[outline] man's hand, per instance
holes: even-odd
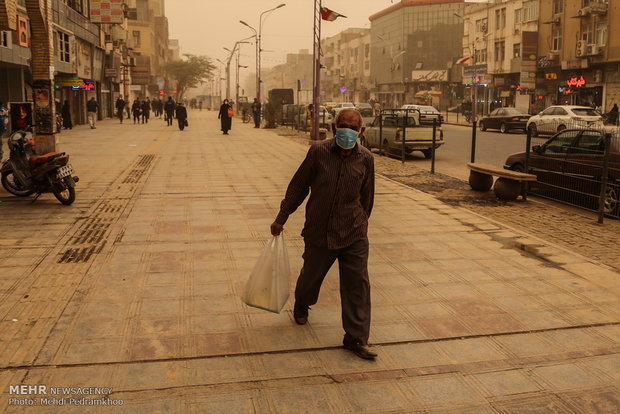
[[[283,225],[280,224],[276,222],[275,222],[271,224],[271,234],[274,236],[279,236],[283,230]]]

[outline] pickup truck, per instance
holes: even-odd
[[[433,144],[432,140],[433,128],[426,126],[421,126],[416,119],[417,115],[411,114],[407,117],[394,114],[383,115],[383,125],[380,129],[380,116],[377,116],[372,123],[367,124],[365,131],[360,138],[360,144],[369,149],[383,147],[383,151],[388,154],[390,153],[397,154],[402,151],[402,146],[403,126],[406,124],[405,148],[407,155],[414,151],[421,151],[427,159],[431,157]],[[437,126],[435,148],[437,148],[444,144],[443,135],[443,130]]]

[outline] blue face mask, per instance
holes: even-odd
[[[346,128],[340,128],[336,130],[336,134],[335,136],[337,145],[344,149],[350,149],[354,147],[357,141],[358,136],[358,132],[352,129]]]

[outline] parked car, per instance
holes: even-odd
[[[335,119],[336,117],[341,110],[347,108],[355,109],[355,105],[353,103],[347,102],[343,102],[345,103],[339,103],[334,106],[332,110],[332,114]]]
[[[360,144],[370,149],[382,147],[384,153],[399,153],[402,149],[402,136],[405,135],[405,149],[408,154],[414,151],[420,151],[424,154],[425,158],[430,158],[432,154],[433,142],[432,138],[434,129],[427,126],[420,126],[417,114],[405,117],[397,114],[383,115],[382,120],[383,124],[380,125],[381,116],[377,116],[372,123],[367,124],[366,128],[360,140]],[[435,149],[444,144],[443,135],[443,130],[439,127],[436,132],[436,136]],[[404,131],[406,125],[406,131]]]
[[[420,124],[428,124],[432,125],[435,119],[437,120],[437,124],[440,125],[443,120],[441,113],[437,109],[432,106],[428,105],[406,104],[401,107],[401,109],[415,109],[419,110],[420,114]]]
[[[597,208],[603,167],[605,145],[604,140],[607,135],[611,135],[611,145],[608,163],[608,180],[604,210],[606,214],[620,215],[619,205],[620,183],[620,134],[617,129],[612,131],[593,129],[567,129],[557,133],[542,145],[534,145],[530,154],[528,172],[536,174],[538,182],[531,185],[535,187],[544,188],[550,197],[572,202],[572,198],[585,199],[586,207]],[[522,152],[508,156],[505,162],[504,168],[519,171],[524,171],[526,153]]]
[[[568,128],[576,128],[599,127],[603,127],[603,118],[597,111],[589,107],[584,106],[562,105],[555,105],[549,107],[540,113],[529,118],[526,127],[531,131],[531,135],[535,137],[539,134],[553,134]]]
[[[360,103],[354,106],[359,111],[363,118],[364,117],[372,117],[374,113],[372,106],[368,103]]]
[[[307,109],[307,105],[303,105],[301,111],[296,112],[294,116],[295,124],[299,127],[306,129],[306,128],[310,128],[310,117]],[[325,128],[330,129],[333,118],[331,114],[328,112],[324,106],[319,106],[319,128]],[[299,118],[301,113],[301,119]]]
[[[479,121],[479,126],[481,131],[484,131],[488,129],[498,129],[503,133],[509,132],[510,130],[519,129],[525,130],[528,121],[531,116],[518,109],[514,108],[497,108]]]

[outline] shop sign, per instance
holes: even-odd
[[[522,61],[536,61],[538,56],[537,57],[538,43],[538,33],[533,31],[522,31]]]
[[[56,78],[55,83],[57,87],[75,87],[80,86],[83,82],[83,80],[78,78],[73,78],[75,79],[57,79]]]
[[[93,91],[95,90],[95,83],[93,82],[89,82],[85,81],[80,84],[81,85],[76,85],[72,86],[72,90],[76,90]]]
[[[511,96],[511,92],[509,91],[501,91],[500,94],[501,97],[509,97]]]
[[[578,60],[574,60],[562,61],[561,65],[563,70],[578,69],[583,69],[588,68],[588,60],[586,59],[576,59]]]
[[[578,77],[573,77],[567,80],[566,82],[569,88],[574,86],[575,87],[581,87],[585,86],[586,82],[582,75],[581,77],[577,78]]]
[[[417,70],[412,71],[411,81],[418,82],[434,82],[447,81],[447,77],[448,71],[446,70],[433,70],[431,71]]]
[[[536,60],[532,61],[522,61],[521,66],[520,81],[520,85],[522,89],[534,89],[536,85]]]
[[[123,0],[90,0],[90,14],[91,22],[95,23],[112,24],[122,24],[124,17],[122,8],[123,4]]]
[[[487,73],[488,69],[487,65],[485,64],[481,64],[479,65],[465,66],[464,69],[465,76],[466,75],[482,74]]]
[[[506,85],[505,84],[505,78],[503,77],[495,77],[494,80],[494,85],[497,87]]]
[[[555,73],[546,73],[545,75],[545,79],[550,80],[557,80],[557,74]]]
[[[117,69],[115,68],[105,68],[104,71],[104,76],[107,78],[112,78],[117,77]]]

